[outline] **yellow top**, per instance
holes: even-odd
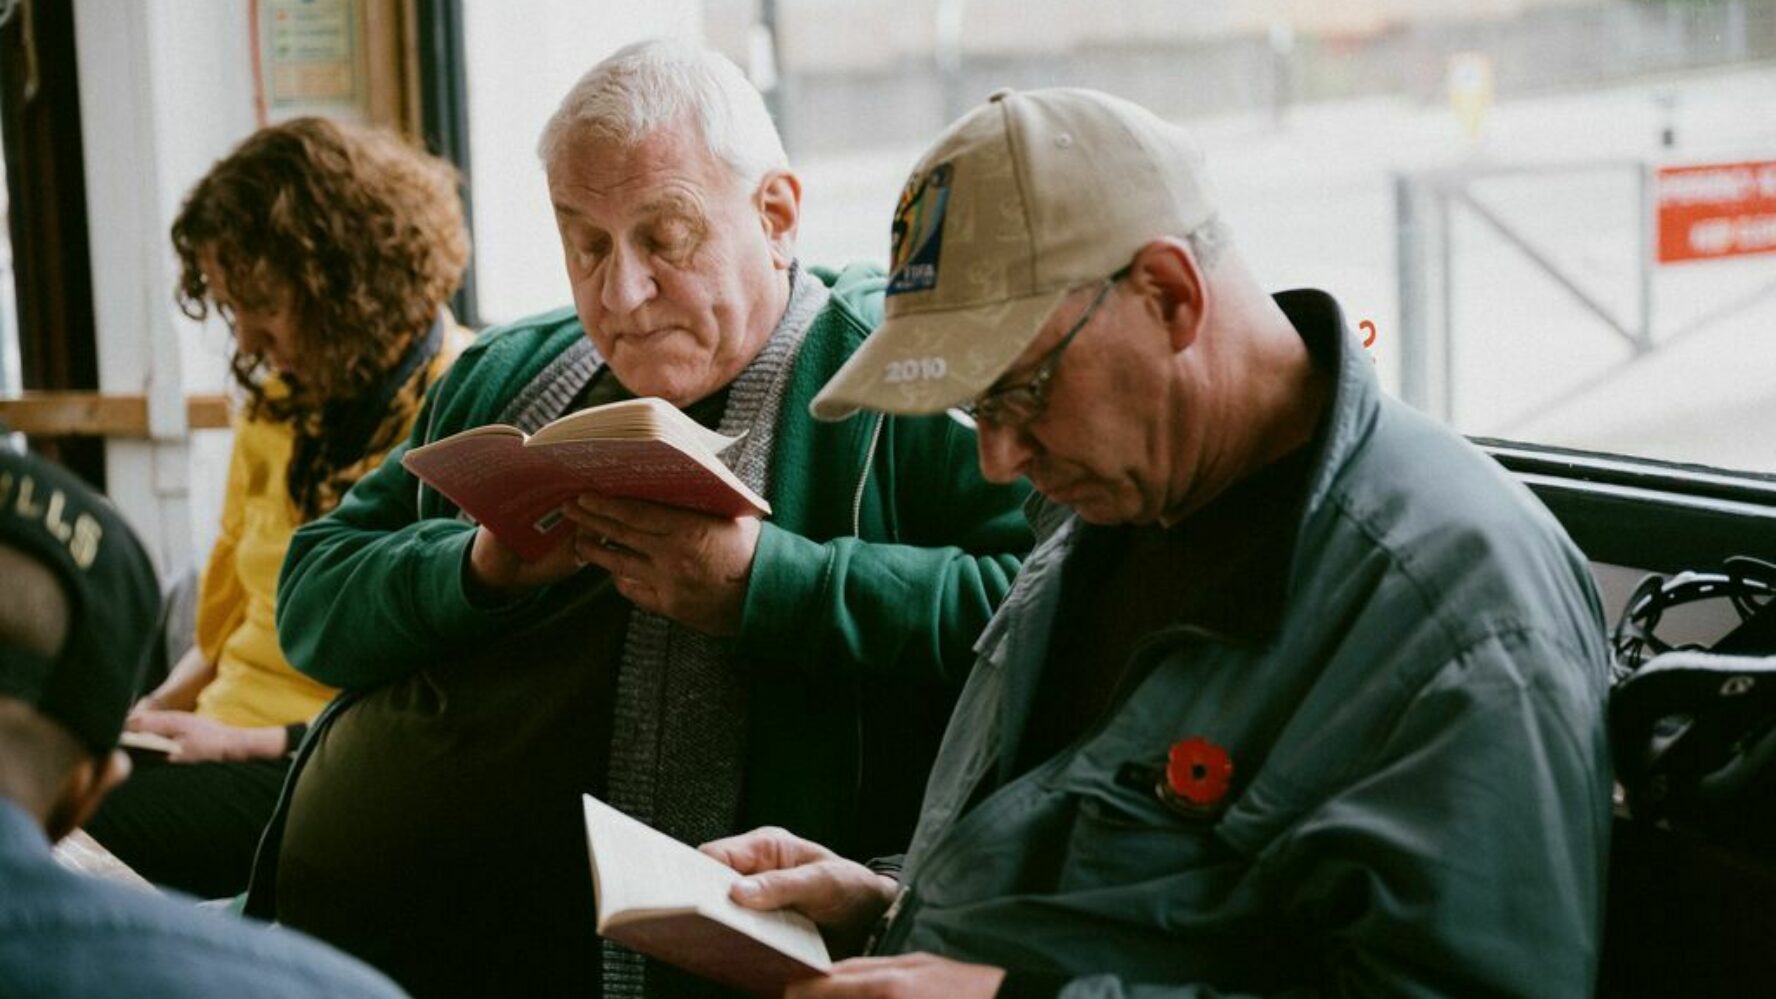
[[[294,439],[293,428],[286,422],[241,420],[237,423],[219,534],[200,584],[196,621],[196,641],[204,656],[217,667],[215,679],[199,694],[196,713],[235,726],[283,725],[312,718],[336,691],[295,671],[282,655],[277,638],[274,615],[277,578],[286,549],[299,521],[285,484]]]
[[[289,423],[237,419],[219,534],[200,582],[196,615],[195,641],[207,660],[216,664],[216,676],[199,694],[195,713],[234,726],[284,725],[313,718],[337,691],[296,671],[283,656],[275,628],[275,596],[278,577],[289,542],[301,521],[287,488],[287,472],[294,444],[294,431]],[[436,381],[472,335],[452,323],[442,348],[429,366],[427,384]],[[375,467],[384,455],[375,455],[367,467]],[[400,439],[411,429],[412,411]]]

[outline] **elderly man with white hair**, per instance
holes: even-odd
[[[1007,589],[1031,538],[1021,513],[1024,487],[988,484],[974,462],[974,433],[943,415],[824,426],[809,418],[810,400],[879,320],[884,281],[875,269],[816,270],[795,258],[801,189],[760,98],[730,62],[696,47],[658,41],[625,48],[591,70],[565,98],[539,142],[575,304],[489,332],[464,354],[421,415],[410,447],[493,421],[533,430],[571,410],[635,396],[659,396],[740,442],[723,457],[774,509],[769,518],[723,518],[587,493],[563,508],[578,528],[556,551],[528,563],[390,458],[332,513],[296,534],[279,585],[279,637],[296,668],[347,691],[311,734],[260,858],[248,907],[331,940],[382,967],[417,995],[665,994],[699,987],[596,940],[578,794],[591,791],[681,840],[699,842],[765,821],[832,842],[853,858],[885,853],[909,832],[937,739],[972,657],[972,642]]]

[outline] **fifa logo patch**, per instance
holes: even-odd
[[[943,223],[951,186],[953,167],[947,162],[936,166],[923,176],[911,178],[903,191],[894,216],[891,246],[891,276],[885,293],[891,295],[928,290],[936,286],[942,242]]]

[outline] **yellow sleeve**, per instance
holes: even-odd
[[[237,574],[235,556],[244,521],[244,506],[249,486],[248,435],[244,420],[236,419],[234,429],[234,438],[218,536],[211,551],[200,583],[196,611],[195,642],[209,662],[218,663],[223,646],[245,618],[247,594]]]

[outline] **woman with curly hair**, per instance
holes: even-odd
[[[295,528],[332,510],[356,481],[408,435],[424,396],[468,339],[444,307],[460,282],[470,252],[454,168],[385,132],[306,117],[262,129],[213,167],[189,194],[170,231],[181,266],[177,300],[194,320],[220,314],[233,330],[232,373],[242,393],[219,535],[199,584],[194,646],[132,713],[128,729],[172,740],[164,763],[144,762],[87,827],[93,836],[148,879],[204,897],[230,896],[245,888],[253,853],[306,725],[336,692],[294,671],[279,650],[274,617],[277,574]]]

